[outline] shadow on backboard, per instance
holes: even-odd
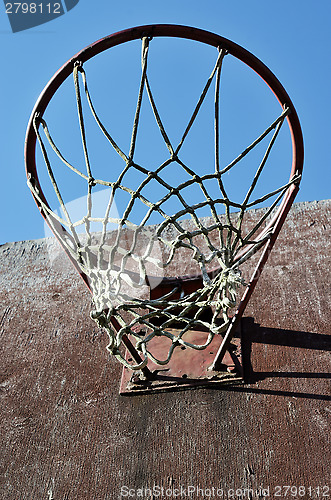
[[[305,358],[307,349],[314,351],[331,351],[331,336],[326,334],[321,334],[292,330],[288,330],[273,328],[267,328],[255,323],[253,318],[242,318],[241,333],[241,341],[242,357],[244,372],[243,376],[245,384],[254,384],[267,378],[274,379],[280,378],[287,379],[331,379],[331,374],[326,372],[320,372],[276,371],[254,371],[251,361],[251,357],[253,344],[260,344],[296,348],[295,355],[293,359],[293,367],[298,362]],[[310,393],[253,387],[244,387],[229,387],[223,388],[226,390],[256,394],[282,395],[301,398],[325,400],[330,401],[331,396],[320,394],[310,394]],[[272,353],[270,353],[270,361],[272,361]]]
[[[146,381],[132,382],[131,372],[123,371],[120,394],[127,395],[140,395],[155,392],[174,392],[192,389],[204,388],[210,390],[220,390],[250,394],[271,395],[330,401],[331,396],[317,393],[319,390],[324,392],[324,388],[318,389],[317,380],[330,379],[331,375],[326,372],[320,372],[319,366],[321,359],[316,357],[316,364],[311,363],[311,369],[316,371],[303,372],[286,369],[276,368],[284,366],[289,358],[289,353],[281,347],[293,348],[290,352],[291,366],[300,366],[307,364],[307,349],[326,352],[330,350],[330,336],[299,331],[270,328],[263,327],[254,322],[254,318],[246,317],[241,319],[240,331],[233,340],[231,346],[237,354],[241,360],[236,371],[232,373],[222,372],[222,378],[214,377],[209,379],[206,377],[196,378],[186,375],[184,382],[174,368],[165,367],[155,370],[156,378],[146,383]],[[289,381],[296,379],[304,383],[304,379],[316,379],[314,386],[316,393],[302,392],[295,390],[289,390]],[[262,346],[270,345],[280,347],[279,351],[271,348],[267,352],[267,366],[274,366],[276,370],[260,371],[254,371],[251,361],[251,356],[255,365],[260,362],[264,362],[264,350],[258,348],[258,343]],[[201,362],[198,355],[186,361],[185,351],[178,350],[182,357],[180,362],[175,363],[175,367],[180,368],[179,372],[189,370],[192,363],[196,366]],[[204,361],[208,367],[214,356],[214,352],[210,352],[210,359],[205,356]],[[274,383],[278,379],[282,379],[280,388]],[[237,352],[238,344],[241,338],[241,345]],[[262,380],[262,386],[258,385]]]

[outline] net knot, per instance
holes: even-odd
[[[78,71],[81,71],[82,69],[83,64],[80,60],[76,60],[74,63],[74,68],[77,68]]]
[[[245,284],[240,271],[239,269],[226,268],[226,269],[221,272],[220,278],[220,282],[222,289],[226,290],[227,289],[231,290],[234,292],[240,285]]]
[[[42,116],[40,112],[36,112],[34,116],[34,121],[36,124],[40,124],[42,120]]]

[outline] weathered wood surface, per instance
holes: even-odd
[[[217,488],[223,488],[223,498],[258,498],[259,489],[264,488],[271,498],[285,498],[285,492],[274,488],[289,485],[306,488],[303,498],[326,498],[324,486],[330,483],[330,334],[329,221],[331,201],[295,204],[277,242],[246,312],[255,322],[246,334],[245,345],[252,363],[251,383],[241,387],[206,389],[128,397],[118,396],[121,366],[105,353],[106,337],[89,318],[91,302],[90,294],[65,257],[48,251],[49,241],[42,240],[5,244],[0,249],[1,420],[0,499],[99,500],[125,498],[126,486],[139,498],[139,488],[158,486],[171,489],[183,487],[183,497],[189,486],[201,488],[200,495],[195,491],[189,498],[217,497]],[[254,488],[238,496],[234,489]],[[147,493],[142,498],[154,498]]]

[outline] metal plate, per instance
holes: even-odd
[[[206,349],[198,350],[181,346],[176,347],[168,364],[161,366],[149,361],[148,366],[152,374],[153,379],[148,379],[139,371],[133,371],[125,367],[123,369],[120,390],[120,394],[125,395],[159,391],[177,390],[186,388],[219,384],[221,385],[242,383],[242,371],[240,337],[232,340],[231,352],[227,352],[219,371],[210,369],[222,340],[221,336],[217,335]],[[154,337],[149,344],[149,349],[156,358],[164,360],[167,356],[167,346],[165,337]],[[190,331],[185,333],[185,341],[199,345],[203,345],[206,340],[206,332],[200,331]],[[176,335],[177,330],[171,329],[170,331]],[[127,361],[132,361],[127,353]]]

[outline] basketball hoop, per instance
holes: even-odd
[[[233,337],[266,261],[298,191],[303,167],[303,139],[296,111],[284,88],[268,68],[253,55],[238,45],[220,36],[201,30],[183,26],[153,25],[134,28],[108,36],[87,47],[71,59],[55,74],[38,99],[28,125],[25,154],[28,184],[41,213],[92,293],[95,307],[90,316],[110,335],[108,349],[124,366],[125,387],[132,391],[189,384],[238,381],[238,375],[224,369],[224,355],[233,359]],[[215,53],[214,62],[179,141],[175,143],[165,125],[148,71],[149,54],[155,40],[166,37],[198,42],[209,46]],[[279,112],[258,136],[225,165],[220,162],[220,93],[222,69],[228,57],[238,60],[254,71],[269,87],[280,104]],[[106,128],[92,97],[85,63],[103,52],[141,39],[141,68],[130,145],[127,151],[120,147],[115,133]],[[51,100],[71,74],[73,78],[81,142],[85,165],[84,170],[65,157],[44,114]],[[194,168],[183,159],[182,150],[201,110],[213,92],[214,163],[206,173]],[[292,157],[288,180],[253,200],[253,192],[266,166],[284,123],[289,127],[292,143]],[[165,160],[155,159],[155,169],[135,160],[143,102],[148,102],[168,154]],[[96,178],[89,153],[86,114],[93,118],[100,132],[123,164],[122,171],[112,177],[108,169],[104,178]],[[79,220],[73,220],[67,208],[52,162],[52,156],[86,186],[86,214]],[[266,140],[267,145],[246,193],[241,202],[233,201],[225,187],[224,178],[254,150],[262,146]],[[44,164],[62,214],[51,208],[42,189],[37,170]],[[93,191],[100,187],[109,189],[109,201],[101,218],[93,216]],[[248,227],[246,221],[247,211],[268,200],[272,202],[256,223]],[[260,255],[251,279],[243,280],[241,266],[256,254]],[[115,217],[110,210],[120,196],[126,196],[126,203],[121,214]],[[170,178],[164,174],[172,168],[182,172],[182,178]],[[163,193],[156,200],[147,198],[145,192],[153,193],[154,186]],[[136,222],[134,212],[138,204],[145,209],[140,221]],[[178,275],[178,262],[187,263],[188,273]],[[126,184],[129,176],[143,179],[136,186]],[[194,189],[200,199],[188,199],[187,189]],[[93,223],[98,223],[102,229],[96,234],[92,229]],[[210,211],[208,217],[198,216],[201,209]],[[162,221],[154,225],[150,223],[154,215]],[[165,209],[169,204],[178,207],[170,213]],[[244,291],[237,305],[238,291],[244,287]],[[188,367],[198,367],[192,374]],[[109,232],[109,224],[117,228]],[[78,228],[84,229],[84,236],[79,233]]]

